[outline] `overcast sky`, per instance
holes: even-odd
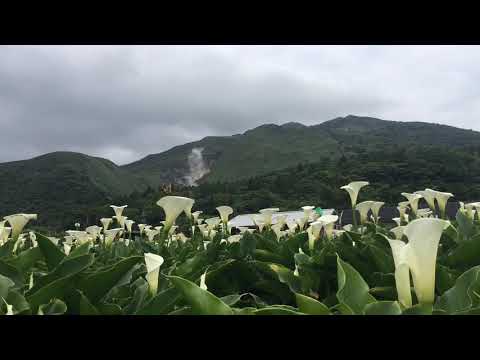
[[[76,151],[108,158],[118,164],[124,164],[209,135],[233,135],[265,123],[282,123],[294,121],[310,125],[350,114],[376,117],[389,120],[436,122],[480,131],[480,46],[0,46],[0,161],[19,160],[58,150]]]

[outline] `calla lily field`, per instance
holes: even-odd
[[[165,215],[154,224],[142,224],[123,215],[128,205],[111,205],[113,216],[100,219],[99,224],[75,225],[75,229],[66,229],[60,237],[47,236],[29,228],[42,214],[16,214],[5,216],[0,224],[0,315],[455,315],[480,314],[480,203],[461,204],[454,218],[447,218],[446,204],[454,194],[427,189],[401,193],[406,200],[398,203],[395,225],[382,221],[380,209],[386,204],[379,199],[363,199],[362,189],[371,185],[366,181],[357,181],[341,187],[353,210],[353,223],[340,227],[340,214],[321,214],[313,204],[305,204],[300,210],[304,215],[294,220],[280,213],[274,204],[251,216],[254,226],[235,226],[231,221],[236,210],[226,204],[218,204],[216,216],[205,216],[201,209],[195,209],[195,199],[178,196],[164,196],[156,202]]]

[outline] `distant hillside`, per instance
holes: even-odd
[[[203,182],[222,181],[234,181],[264,174],[293,166],[305,162],[314,163],[321,157],[337,159],[375,150],[391,150],[399,147],[424,145],[444,147],[463,147],[480,144],[480,133],[448,126],[428,123],[410,122],[395,122],[366,117],[350,116],[338,118],[308,127],[298,123],[290,123],[282,125],[267,124],[247,131],[243,134],[226,137],[208,137],[199,141],[175,147],[165,152],[152,155],[123,167],[138,176],[144,178],[153,186],[167,182],[181,182],[183,177],[188,173],[187,157],[193,148],[203,148],[203,156],[211,171],[202,180]]]
[[[0,214],[5,215],[20,212],[39,212],[38,223],[43,224],[48,220],[48,224],[62,223],[68,218],[82,212],[85,207],[96,205],[123,194],[129,194],[136,190],[141,190],[146,188],[145,184],[108,160],[71,152],[54,152],[31,159],[0,164]]]
[[[31,159],[0,164],[0,215],[4,216],[16,212],[39,212],[38,224],[58,228],[72,226],[75,221],[86,223],[111,214],[108,205],[115,201],[129,203],[126,215],[135,218],[157,218],[159,209],[152,200],[160,194],[160,185],[167,183],[186,184],[185,178],[189,173],[189,156],[194,148],[200,149],[209,172],[198,181],[200,187],[183,190],[191,196],[197,197],[197,207],[214,213],[217,204],[229,204],[241,211],[253,211],[272,205],[288,208],[296,208],[303,203],[314,203],[321,206],[344,207],[345,197],[338,187],[356,179],[366,179],[375,184],[372,196],[393,203],[399,200],[399,192],[431,187],[454,192],[461,199],[480,199],[480,133],[443,125],[411,122],[395,122],[351,115],[310,126],[294,123],[280,125],[266,124],[237,135],[220,137],[207,137],[198,141],[178,146],[159,154],[153,154],[131,164],[119,166],[108,160],[70,152],[55,152]]]

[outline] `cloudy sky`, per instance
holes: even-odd
[[[0,46],[0,161],[19,160],[58,150],[76,151],[108,158],[121,165],[209,135],[232,135],[265,123],[301,122],[308,125],[351,114],[377,117],[389,120],[436,122],[480,131],[480,46]]]

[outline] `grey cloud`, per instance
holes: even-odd
[[[392,120],[436,122],[480,130],[479,114],[480,110],[478,79],[480,75],[480,48],[474,47],[321,46],[0,46],[0,141],[2,145],[0,161],[18,160],[57,150],[70,150],[108,158],[119,164],[127,163],[183,143],[198,140],[207,135],[232,135],[265,123],[282,123],[293,121],[313,124],[348,114],[368,115]]]

